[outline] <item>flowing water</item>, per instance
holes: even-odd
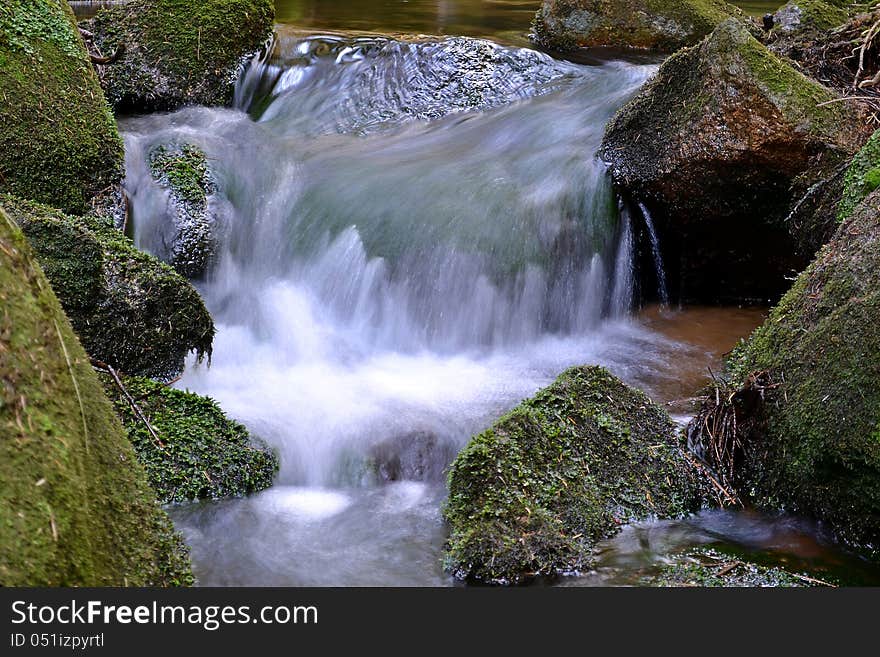
[[[206,152],[219,191],[211,201],[220,248],[218,263],[199,287],[219,327],[211,367],[191,365],[178,385],[209,396],[280,453],[281,469],[274,488],[245,499],[179,506],[171,512],[192,548],[196,574],[204,585],[451,585],[442,569],[444,470],[469,437],[574,364],[600,363],[665,403],[692,396],[705,380],[705,368],[761,321],[761,310],[651,308],[634,316],[636,244],[630,218],[619,210],[597,152],[605,123],[657,67],[614,61],[588,66],[562,62],[532,50],[466,37],[393,38],[374,34],[305,34],[300,30],[281,30],[273,56],[254,63],[242,77],[233,109],[196,108],[122,120],[133,225],[138,245],[162,256],[169,229],[166,194],[149,178],[148,153],[162,143],[195,143]],[[771,546],[780,521],[715,512],[681,523],[656,523],[629,529],[603,549],[602,565],[593,575],[567,583],[630,583],[670,552],[716,541],[752,552],[790,553]],[[816,546],[817,553],[838,555],[815,530],[798,524],[795,543]],[[298,3],[326,9],[337,3]],[[834,558],[811,561],[814,569]]]

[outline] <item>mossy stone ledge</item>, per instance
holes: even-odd
[[[618,187],[648,208],[658,226],[668,261],[681,264],[669,273],[673,290],[684,300],[716,302],[722,292],[730,299],[777,300],[788,286],[787,276],[806,267],[820,238],[800,234],[808,229],[824,236],[828,227],[786,223],[785,219],[805,188],[831,177],[852,158],[870,134],[863,112],[851,103],[840,102],[837,93],[808,78],[756,40],[742,23],[727,19],[700,44],[680,51],[663,62],[656,76],[609,122],[601,150]]]
[[[744,18],[739,9],[723,0],[544,0],[533,22],[534,39],[541,46],[563,51],[579,47],[601,47],[647,49],[662,52],[672,52],[682,47],[697,43],[724,20],[733,16]]]
[[[270,487],[278,468],[278,457],[264,445],[251,438],[244,426],[227,417],[212,399],[175,389],[149,379],[137,377],[121,377],[124,393],[109,374],[102,374],[101,378],[152,485],[162,502],[171,503],[244,496]]]
[[[100,79],[108,98],[116,111],[135,112],[171,110],[188,105],[226,105],[232,100],[235,83],[241,67],[249,56],[259,51],[272,33],[275,7],[271,0],[131,0],[123,5],[104,8],[85,25],[93,34],[94,42],[104,54],[116,53],[122,47],[122,57],[114,64],[100,68]]]
[[[727,365],[732,384],[741,385],[753,371],[766,371],[779,387],[767,393],[760,422],[754,431],[741,438],[746,447],[737,487],[757,505],[773,509],[783,508],[823,520],[843,541],[875,555],[880,554],[880,191],[875,191],[862,201],[774,309],[765,324],[733,352]]]
[[[131,446],[84,352],[20,229],[0,207],[0,586],[161,586],[193,584],[187,548],[160,507]]]
[[[682,517],[700,508],[707,494],[702,476],[684,453],[683,436],[665,412],[642,394],[599,367],[580,367],[567,370],[553,383],[497,421],[490,429],[474,437],[453,463],[448,478],[450,494],[444,513],[451,529],[445,554],[447,568],[460,578],[496,583],[511,583],[533,575],[549,575],[590,566],[592,549],[597,540],[611,536],[625,523],[639,519]]]
[[[73,214],[85,213],[93,196],[121,182],[123,175],[123,145],[111,112],[80,37],[70,7],[62,0],[5,0],[0,5],[0,144],[0,191],[43,202]]]
[[[112,220],[92,217],[73,217],[43,205],[18,199],[7,195],[0,195],[0,204],[21,227],[36,252],[37,256],[87,352],[93,357],[127,373],[165,379],[169,379],[182,371],[187,354],[194,351],[198,360],[210,355],[215,330],[213,321],[196,289],[169,266],[134,247],[133,243],[112,225]]]

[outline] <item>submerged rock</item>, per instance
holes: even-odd
[[[278,468],[278,457],[264,445],[252,439],[244,426],[228,418],[213,400],[169,387],[153,380],[135,377],[121,377],[124,393],[108,373],[101,378],[152,485],[162,502],[184,502],[199,499],[216,499],[250,494],[270,487]]]
[[[75,214],[87,211],[90,199],[104,189],[120,182],[123,175],[123,145],[110,110],[76,28],[72,12],[64,0],[5,0],[0,7],[0,112],[4,124],[0,132],[0,192],[41,201]]]
[[[455,455],[455,445],[444,443],[433,433],[422,431],[416,431],[411,433],[396,436],[383,441],[372,447],[369,456],[371,464],[379,480],[385,483],[404,480],[442,482],[444,478],[446,466]]]
[[[168,212],[171,216],[168,222],[171,227],[171,237],[164,245],[164,252],[157,255],[164,261],[169,263],[182,275],[191,279],[204,277],[216,257],[217,245],[216,227],[218,220],[210,206],[210,197],[216,190],[214,179],[210,172],[205,154],[199,147],[189,144],[178,145],[170,144],[156,147],[149,155],[150,170],[154,180],[168,191]]]
[[[605,0],[544,0],[543,6],[539,9],[533,24],[535,40],[544,47],[565,50],[575,47],[624,47],[650,49],[669,52],[698,42],[724,20],[732,16],[741,16],[740,9],[722,0],[616,0],[612,3]]]
[[[754,429],[739,438],[745,446],[738,472],[738,488],[758,505],[773,508],[782,507],[823,520],[845,541],[876,552],[880,547],[880,192],[875,191],[860,203],[768,317],[768,321],[731,355],[728,365],[734,386],[749,381],[751,372],[760,371],[777,387],[766,390],[759,422],[740,423]]]
[[[666,260],[683,264],[678,277],[683,298],[714,300],[719,289],[726,289],[741,298],[771,298],[783,292],[786,274],[805,265],[810,253],[797,253],[794,239],[783,222],[800,190],[828,177],[848,161],[866,139],[861,112],[848,103],[835,102],[839,96],[813,80],[808,79],[753,38],[746,27],[733,19],[723,22],[702,44],[676,53],[661,66],[657,75],[609,124],[601,149],[617,184],[650,209],[661,228],[666,245],[674,250]]]
[[[99,68],[101,83],[112,105],[119,111],[171,110],[186,105],[223,105],[231,102],[238,73],[246,60],[261,49],[271,34],[274,20],[274,6],[271,0],[131,0],[125,4],[102,9],[86,26],[93,34],[93,42],[105,56],[122,51],[118,62]]]
[[[51,288],[21,232],[0,207],[0,393],[0,528],[0,586],[167,586],[193,583],[186,547],[157,503],[125,434]]]
[[[0,204],[21,227],[37,254],[38,258],[85,348],[91,356],[127,373],[168,379],[182,371],[186,355],[193,350],[199,360],[210,352],[214,334],[213,322],[197,291],[173,269],[134,247],[131,241],[112,226],[112,220],[103,221],[93,217],[71,217],[45,206],[0,195]]]
[[[819,586],[827,584],[813,578],[789,572],[781,568],[762,565],[726,555],[710,548],[698,548],[685,553],[671,556],[669,562],[656,574],[643,577],[639,585],[661,587],[705,587],[718,588],[745,587],[794,587]]]
[[[596,541],[611,535],[624,523],[649,517],[681,517],[699,508],[705,495],[701,477],[684,454],[678,429],[666,414],[642,393],[629,387],[600,367],[581,367],[568,370],[551,385],[504,416],[493,427],[473,438],[453,463],[449,476],[450,497],[444,512],[451,529],[446,555],[446,566],[459,577],[494,582],[512,582],[524,576],[577,569],[589,564],[591,550]]]

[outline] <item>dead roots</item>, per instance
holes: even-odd
[[[760,425],[763,405],[766,393],[779,387],[779,383],[774,383],[769,371],[752,372],[740,388],[734,387],[730,382],[717,379],[710,369],[713,381],[698,414],[688,426],[688,447],[716,475],[712,483],[723,490],[725,500],[741,503],[736,492],[738,468],[742,462],[750,438]]]

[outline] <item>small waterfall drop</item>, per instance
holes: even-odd
[[[659,239],[651,214],[643,203],[639,201],[638,205],[644,218],[650,241],[657,283],[657,291],[660,302],[663,307],[669,307],[669,297],[665,269]]]

